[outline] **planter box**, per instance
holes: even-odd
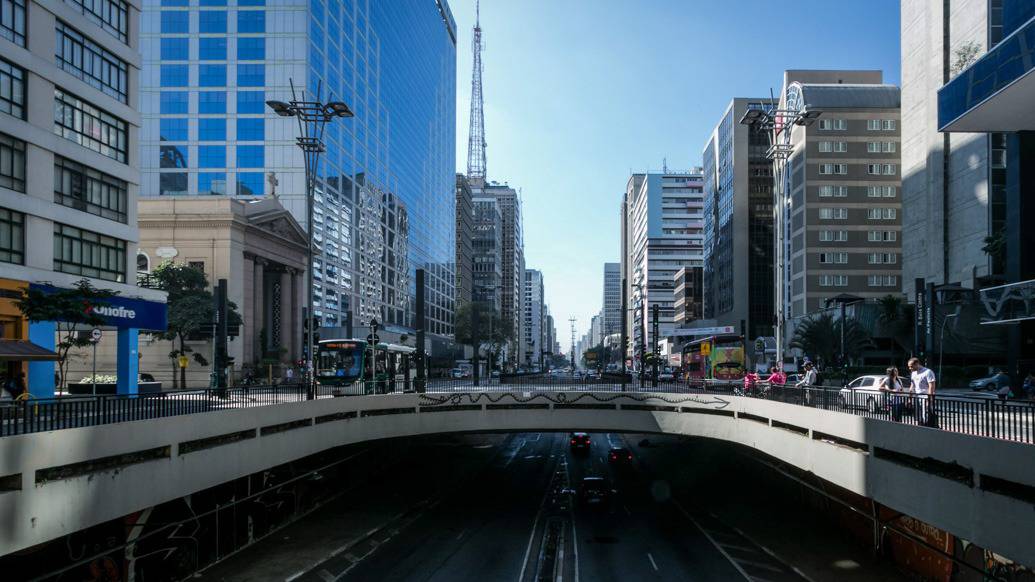
[[[73,395],[91,395],[93,392],[93,384],[89,383],[67,383],[68,394]],[[162,385],[161,382],[138,382],[138,393],[156,393],[161,392]],[[95,392],[99,395],[112,395],[116,394],[116,384],[112,383],[97,383]]]

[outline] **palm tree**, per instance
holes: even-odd
[[[894,352],[900,349],[907,352],[911,341],[910,333],[911,323],[908,318],[909,313],[901,296],[888,294],[878,300],[879,309],[878,319],[884,332],[892,339],[892,360],[894,360]]]
[[[836,360],[841,351],[841,325],[844,325],[845,355],[848,360],[857,359],[871,344],[869,336],[855,318],[835,319],[831,313],[822,313],[803,320],[795,330],[790,346],[801,350],[807,355],[828,365]]]

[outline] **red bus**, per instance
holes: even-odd
[[[737,335],[721,335],[701,338],[684,344],[682,351],[682,371],[684,379],[741,380],[745,374],[745,359],[743,339]]]

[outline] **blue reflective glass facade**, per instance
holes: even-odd
[[[144,131],[141,140],[143,159],[160,159],[159,148],[170,141],[182,142],[191,154],[186,169],[143,167],[141,195],[182,194],[251,196],[276,194],[306,229],[305,184],[302,157],[295,143],[297,122],[275,116],[264,106],[267,99],[291,100],[289,79],[297,89],[313,93],[320,84],[323,98],[345,101],[356,117],[332,121],[325,130],[326,151],[320,162],[312,228],[315,242],[323,251],[314,264],[315,313],[325,327],[342,327],[350,310],[357,325],[374,317],[390,326],[413,327],[415,268],[426,269],[428,331],[434,334],[452,333],[454,236],[456,53],[455,27],[446,0],[286,0],[270,5],[264,0],[151,0],[144,5],[141,27]],[[188,66],[187,81],[180,91],[161,91],[163,65]],[[178,72],[167,80],[178,82],[182,75]]]

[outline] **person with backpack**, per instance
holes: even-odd
[[[803,390],[803,404],[807,406],[812,406],[812,390],[817,384],[818,373],[812,363],[807,361],[803,364],[804,372],[800,380],[794,385]]]

